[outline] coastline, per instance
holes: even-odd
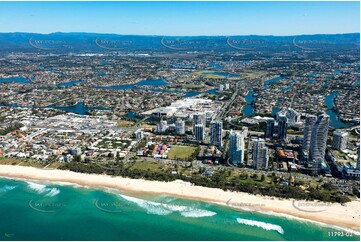
[[[171,182],[152,181],[140,179],[135,179],[119,177],[113,177],[106,175],[102,175],[79,173],[65,170],[49,169],[43,169],[31,167],[4,165],[0,165],[0,178],[37,180],[53,182],[63,182],[77,184],[77,185],[98,188],[110,188],[122,191],[159,194],[164,194],[177,197],[214,203],[231,207],[232,208],[253,211],[296,219],[324,224],[354,231],[359,234],[360,230],[360,219],[359,200],[355,200],[343,205],[339,204],[319,203],[324,209],[317,211],[306,211],[295,207],[295,202],[303,202],[293,200],[270,197],[239,192],[224,191],[220,189],[197,186],[179,180]]]

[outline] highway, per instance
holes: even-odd
[[[224,104],[222,108],[218,114],[216,116],[216,120],[221,119],[225,118],[224,117],[227,113],[228,109],[233,103],[235,99],[239,92],[239,82],[237,82],[236,85],[235,90],[230,100]]]

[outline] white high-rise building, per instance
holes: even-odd
[[[160,133],[165,132],[166,132],[168,128],[168,124],[166,120],[162,120],[157,124],[157,128],[156,131]]]
[[[229,147],[228,152],[229,162],[233,164],[236,164],[243,163],[244,159],[245,144],[244,140],[245,136],[243,135],[246,133],[242,132],[238,132],[234,131],[231,130],[229,136]]]
[[[200,124],[202,124],[205,129],[206,125],[206,116],[205,114],[197,113],[199,114],[194,114],[193,117],[192,129],[194,135],[195,132],[195,125]]]
[[[316,165],[317,163],[317,168],[321,168],[321,163],[324,161],[326,148],[327,139],[329,123],[329,116],[325,114],[317,115],[317,119],[312,128],[311,140],[310,143],[309,160],[315,162]]]
[[[178,119],[175,124],[175,130],[177,134],[185,134],[185,122],[183,120],[179,119]]]
[[[205,140],[204,139],[204,128],[203,124],[196,124],[195,127],[194,132],[196,140],[201,141]]]
[[[346,132],[334,131],[333,134],[332,144],[332,148],[338,150],[342,150],[346,149],[347,144],[348,140],[348,133]]]
[[[139,140],[144,138],[144,132],[142,130],[138,130],[135,132],[136,138],[137,139]]]
[[[224,89],[224,85],[222,84],[220,84],[218,88],[218,89],[221,93]]]
[[[243,127],[242,126],[241,133],[245,139],[248,135],[248,127]]]
[[[265,144],[265,140],[260,138],[258,139],[253,139],[249,141],[248,148],[248,165],[253,165],[251,166],[255,169],[267,169],[268,167],[268,158],[269,160],[268,153],[268,149]]]
[[[284,116],[286,117],[288,122],[287,122],[289,127],[293,127],[301,124],[300,119],[301,115],[298,112],[291,108],[284,107],[283,109],[276,114],[277,120],[278,120],[280,116]]]
[[[212,121],[210,125],[210,145],[218,147],[222,147],[222,134],[223,130],[222,128],[223,124],[222,121]]]
[[[304,138],[302,148],[303,151],[308,154],[309,152],[311,140],[312,130],[312,128],[316,121],[317,117],[313,115],[307,115],[306,117],[304,129]]]

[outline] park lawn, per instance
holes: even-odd
[[[257,72],[243,72],[239,74],[241,76],[237,77],[225,77],[222,75],[215,74],[213,71],[209,71],[205,70],[207,71],[195,71],[194,74],[204,76],[205,78],[214,79],[221,79],[225,78],[229,80],[239,80],[240,78],[245,79],[252,79],[257,78],[265,74],[266,73],[261,71]]]
[[[223,79],[234,80],[238,80],[241,78],[239,77],[226,77],[226,76],[214,73],[214,71],[210,71],[207,70],[203,71],[198,71],[192,72],[196,75],[199,75],[205,77],[203,78],[214,79]]]
[[[129,127],[135,124],[134,123],[134,122],[126,120],[121,120],[119,121],[118,122],[118,126],[121,127]]]
[[[297,178],[299,179],[295,179],[295,181],[303,181],[304,183],[309,185],[310,187],[315,188],[318,186],[321,186],[325,183],[317,180],[311,180],[303,179]]]
[[[259,174],[258,173],[257,178],[252,178],[250,177],[254,174],[253,173],[245,172],[240,172],[232,169],[231,174],[229,177],[227,177],[228,182],[232,181],[234,179],[238,180],[240,184],[244,185],[248,184],[267,186],[273,186],[273,177],[269,177],[266,175],[264,176],[265,180],[263,181],[261,180],[261,176],[263,175]],[[242,176],[244,174],[248,174],[248,178],[246,179],[240,178],[241,174]]]
[[[254,72],[245,72],[241,73],[241,78],[245,78],[250,79],[258,78],[258,77],[263,75],[266,73],[261,71],[256,72],[258,71]]]
[[[188,159],[189,156],[190,158],[195,151],[196,151],[197,147],[189,146],[179,146],[173,145],[169,152],[168,153],[168,159]]]
[[[156,128],[156,125],[154,125],[146,123],[141,123],[141,128]]]
[[[160,168],[162,165],[154,161],[150,161],[146,160],[147,161],[137,161],[130,166],[129,169],[136,169],[143,170],[158,171],[162,169]]]

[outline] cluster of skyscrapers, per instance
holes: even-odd
[[[264,132],[264,137],[269,139],[273,139],[274,138],[274,134],[277,134],[277,139],[284,141],[287,139],[287,129],[290,127],[299,127],[303,124],[300,120],[301,115],[298,112],[291,108],[284,108],[276,114],[276,120],[272,118],[273,119],[268,119],[266,122],[266,126]]]
[[[174,133],[181,135],[185,134],[186,130],[185,127],[185,123],[183,120],[179,119],[178,118],[174,124],[167,124],[169,123],[165,120],[161,120],[157,125],[156,132],[159,133],[163,133],[169,131],[169,130],[174,131],[176,132]]]
[[[266,121],[266,126],[264,132],[264,137],[269,139],[273,139],[276,132],[277,136],[277,140],[278,139],[282,141],[285,141],[287,137],[288,119],[284,116],[280,116],[276,122],[275,121],[273,118]],[[276,123],[277,125],[274,124]]]
[[[163,133],[167,131],[168,129],[168,124],[166,120],[161,120],[157,125],[156,132],[161,133]]]
[[[268,148],[266,147],[265,140],[261,138],[251,138],[248,143],[248,148],[247,165],[251,166],[256,169],[268,169]],[[228,152],[229,162],[235,165],[243,164],[245,160],[245,139],[248,134],[248,127],[243,127],[241,131],[235,131],[231,130],[229,134],[229,147]]]
[[[210,140],[210,144],[211,146],[215,146],[219,148],[222,147],[223,137],[223,122],[218,120],[212,120],[210,124],[210,136],[209,134]],[[193,117],[193,124],[192,122],[193,129],[193,133],[195,137],[195,139],[199,141],[203,141],[205,138],[206,118],[207,117],[203,114],[195,114]]]
[[[228,153],[228,162],[237,165],[245,163],[255,169],[268,169],[269,153],[265,139],[273,139],[277,134],[277,139],[281,141],[287,141],[287,131],[288,127],[295,127],[300,125],[300,115],[292,109],[288,108],[277,113],[276,119],[270,119],[266,120],[266,124],[264,132],[264,138],[250,138],[248,142],[247,153],[247,158],[245,148],[246,144],[245,140],[248,134],[248,128],[244,127],[239,131],[230,130],[228,138],[228,145],[224,147],[223,132],[223,122],[219,120],[214,120],[210,122],[209,130],[209,145],[216,147]],[[312,168],[315,172],[319,173],[322,166],[325,162],[325,157],[328,133],[329,121],[329,116],[324,113],[316,115],[307,115],[304,124],[304,137],[302,145],[303,160],[308,167]],[[193,115],[192,128],[192,132],[195,140],[208,143],[205,140],[207,119],[205,113],[198,113]],[[185,122],[178,118],[174,124],[168,124],[166,120],[161,120],[157,125],[157,132],[164,132],[172,128],[176,134],[186,134]],[[347,148],[348,137],[348,133],[337,131],[333,131],[332,148],[341,151]],[[141,134],[137,134],[137,138],[141,138]]]

